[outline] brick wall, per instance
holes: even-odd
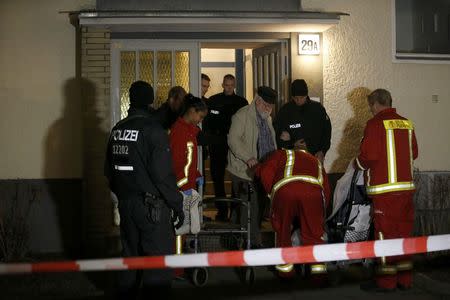
[[[106,180],[103,174],[103,167],[106,145],[110,128],[110,35],[109,30],[103,28],[87,27],[81,27],[81,85],[83,104],[83,150],[84,178],[85,182],[84,189],[83,215],[85,250],[89,254],[96,254],[112,248],[112,244],[118,234],[118,229],[112,225],[112,205]]]

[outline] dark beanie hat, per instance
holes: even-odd
[[[297,79],[293,81],[291,85],[291,96],[308,96],[308,87],[304,79]]]
[[[277,92],[273,89],[269,87],[265,86],[260,86],[257,91],[257,94],[266,102],[274,105],[277,99]]]
[[[137,81],[131,84],[129,91],[130,103],[131,108],[132,107],[136,107],[147,108],[148,105],[153,103],[154,97],[154,92],[152,86],[148,83],[144,81]]]

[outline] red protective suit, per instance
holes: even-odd
[[[171,128],[169,136],[173,162],[173,167],[177,180],[177,184],[181,191],[185,191],[191,189],[196,189],[196,179],[202,175],[198,172],[197,136],[200,128],[192,124],[187,123],[183,118],[178,118]]]
[[[330,192],[327,175],[318,160],[312,155],[304,151],[284,150],[277,150],[263,163],[259,165],[256,171],[256,175],[260,178],[266,192],[271,193],[272,205],[271,219],[274,230],[277,232],[277,246],[284,247],[291,246],[291,235],[292,223],[295,218],[299,218],[301,234],[301,245],[323,244],[322,238],[324,231],[323,227],[324,223],[324,200],[326,205],[328,205]],[[323,190],[325,199],[321,196]]]
[[[360,154],[355,161],[359,168],[365,170],[365,179],[367,192],[373,201],[373,208],[374,226],[376,237],[380,237],[380,232],[384,239],[409,237],[413,231],[414,217],[413,195],[415,189],[413,179],[413,161],[418,155],[417,143],[412,123],[403,117],[397,114],[395,108],[388,108],[378,113],[367,123],[360,149]],[[412,283],[412,264],[404,257],[386,257],[386,263],[380,264],[376,281],[379,288],[394,289],[398,285],[402,287],[410,287]]]

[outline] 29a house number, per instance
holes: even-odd
[[[299,54],[304,55],[316,55],[320,54],[320,38],[319,34],[299,34]]]
[[[301,41],[302,45],[302,50],[305,51],[318,51],[318,46],[317,42],[316,42],[312,40],[303,40]]]

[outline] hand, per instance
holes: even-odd
[[[204,184],[204,178],[201,176],[197,178],[196,181],[197,185],[199,186],[203,186]]]
[[[174,222],[174,228],[178,230],[182,226],[184,222],[185,216],[183,211],[179,211],[174,213],[173,224]]]
[[[187,189],[189,190],[182,191],[183,194],[187,196],[191,196],[192,194],[192,189]]]
[[[250,159],[246,162],[246,163],[249,168],[251,168],[258,164],[258,160],[254,159],[256,158],[252,158]]]
[[[290,135],[287,131],[283,131],[280,136],[280,139],[284,141],[289,141],[291,138],[290,139]]]
[[[324,155],[322,151],[320,151],[316,153],[315,156],[323,165],[324,159]]]

